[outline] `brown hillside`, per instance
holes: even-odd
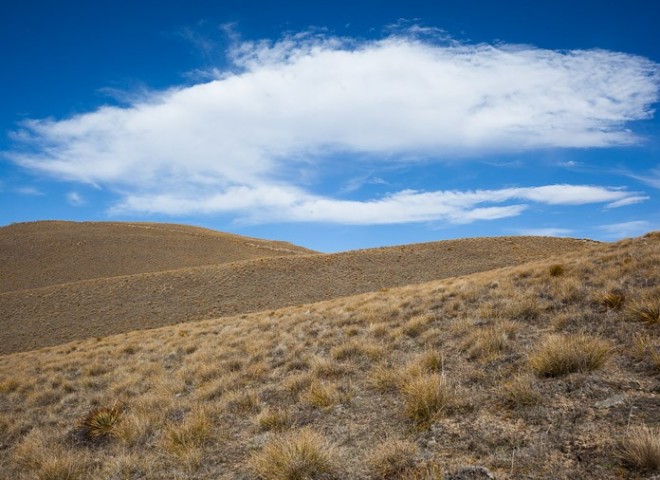
[[[577,240],[542,237],[496,237],[458,240],[356,251],[330,255],[318,254],[259,259],[233,263],[94,280],[0,294],[0,353],[7,353],[63,343],[68,341],[221,316],[267,310],[462,275],[523,263],[576,249],[592,248],[596,243]]]
[[[267,312],[235,316],[87,340],[29,352],[0,356],[0,478],[92,480],[111,479],[284,480],[305,479],[398,480],[534,479],[637,480],[658,478],[660,471],[660,334],[660,232],[612,244],[603,244],[519,266]]]
[[[0,292],[12,291],[98,278],[120,276],[213,264],[219,264],[262,257],[281,256],[314,252],[285,242],[268,241],[218,232],[202,228],[179,225],[146,223],[44,221],[14,224],[0,229]]]

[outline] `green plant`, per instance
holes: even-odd
[[[122,408],[117,402],[111,407],[98,407],[89,412],[82,422],[83,429],[87,437],[93,440],[110,437],[114,435],[116,426],[122,415]]]

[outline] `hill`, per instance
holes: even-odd
[[[98,278],[104,278],[222,263],[265,257],[290,255],[314,252],[285,242],[270,241],[223,233],[201,228],[180,225],[145,223],[43,221],[14,224],[0,228],[0,251],[2,258],[0,265],[0,292],[5,292]]]
[[[240,261],[222,264],[96,279],[0,294],[0,354],[37,348],[69,341],[228,315],[273,309],[468,274],[545,258],[556,253],[592,248],[595,243],[578,240],[541,237],[499,237],[456,240],[355,251],[336,254],[302,254]],[[57,268],[59,272],[67,269],[63,262]],[[99,271],[100,267],[89,266],[89,271]],[[75,263],[71,270],[83,271]],[[216,254],[224,258],[230,258],[221,251]]]
[[[271,311],[196,322],[81,341],[0,357],[0,476],[7,478],[65,478],[73,480],[111,478],[277,479],[401,479],[406,480],[525,479],[654,479],[660,471],[660,410],[657,403],[660,390],[660,232],[612,244],[596,245],[525,264],[426,283]]]

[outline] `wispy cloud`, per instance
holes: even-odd
[[[44,193],[35,187],[27,186],[25,187],[20,187],[15,189],[16,192],[22,195],[35,196],[40,196],[44,195]]]
[[[652,229],[649,221],[630,221],[626,222],[613,224],[603,225],[598,228],[607,234],[608,238],[617,239],[628,237],[635,237],[647,232]]]
[[[176,213],[228,213],[248,221],[321,221],[341,223],[387,223],[438,220],[465,222],[516,215],[528,207],[525,202],[567,205],[608,202],[611,208],[632,203],[643,196],[610,187],[556,185],[482,192],[394,192],[385,197],[361,201],[340,200],[314,193],[298,180],[299,167],[318,169],[337,152],[379,164],[453,159],[478,154],[556,147],[610,147],[638,142],[628,123],[652,116],[652,104],[657,101],[660,76],[657,64],[638,56],[599,50],[561,52],[516,45],[471,45],[432,40],[433,32],[407,29],[375,42],[303,33],[277,41],[237,42],[229,52],[230,68],[209,82],[144,95],[123,108],[108,107],[62,120],[30,120],[14,136],[16,148],[4,154],[19,165],[63,179],[107,187],[122,195],[113,211]]]
[[[542,236],[563,237],[571,235],[574,231],[570,229],[551,227],[546,228],[541,228],[521,229],[516,232],[521,235],[534,236]]]
[[[241,187],[231,188],[221,193],[202,196],[195,194],[160,193],[153,195],[129,195],[124,202],[115,207],[115,213],[139,212],[164,213],[179,215],[194,213],[238,213],[246,223],[265,223],[282,221],[297,222],[319,222],[369,225],[437,221],[443,221],[456,224],[470,223],[479,220],[491,220],[519,215],[527,208],[529,202],[548,205],[581,205],[614,202],[622,200],[634,194],[618,188],[566,185],[550,185],[546,186],[492,190],[422,192],[407,190],[369,201],[341,200],[312,195],[298,189],[271,186],[255,188]]]
[[[67,201],[70,205],[75,206],[81,206],[85,204],[86,202],[83,196],[76,192],[69,192],[66,196]]]
[[[631,178],[633,178],[641,182],[654,188],[660,189],[660,166],[658,166],[645,173],[639,174],[641,173],[624,172],[625,175]]]

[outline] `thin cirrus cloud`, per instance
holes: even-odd
[[[600,50],[560,52],[525,46],[446,43],[420,39],[412,34],[394,34],[381,40],[367,41],[314,35],[294,35],[277,42],[244,42],[235,44],[229,52],[230,67],[211,81],[144,95],[123,107],[108,106],[63,120],[29,120],[14,134],[15,146],[5,156],[26,168],[71,181],[87,183],[111,189],[121,196],[110,212],[185,214],[198,213],[227,213],[247,222],[289,221],[358,224],[400,223],[437,220],[460,223],[518,215],[532,202],[553,205],[606,204],[610,209],[646,200],[643,195],[620,188],[579,185],[560,185],[480,191],[398,191],[377,199],[345,200],[317,194],[299,180],[298,168],[317,169],[332,161],[334,171],[342,171],[341,161],[367,161],[376,173],[380,164],[409,162],[416,168],[444,160],[511,151],[528,151],[541,148],[608,147],[633,144],[639,140],[629,129],[629,122],[650,118],[660,83],[659,65],[639,56]]]

